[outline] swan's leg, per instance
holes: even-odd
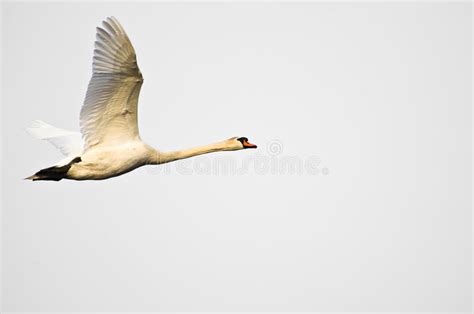
[[[79,157],[75,157],[71,162],[66,165],[62,166],[55,166],[43,169],[39,171],[33,175],[29,177],[25,178],[25,180],[34,180],[32,181],[40,180],[59,181],[64,178],[65,178],[67,173],[73,164],[81,162],[81,158]]]

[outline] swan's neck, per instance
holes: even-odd
[[[192,157],[200,155],[205,154],[222,151],[236,150],[234,147],[230,147],[226,141],[216,143],[183,150],[166,152],[156,151],[156,152],[153,164],[161,164]]]

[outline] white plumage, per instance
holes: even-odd
[[[137,123],[138,96],[143,82],[142,76],[138,68],[135,52],[127,35],[116,19],[112,17],[103,22],[103,28],[97,27],[95,47],[93,59],[93,75],[89,84],[85,100],[81,110],[80,119],[81,131],[84,136],[86,149],[103,142],[118,143],[125,141],[138,139],[139,135]]]
[[[93,72],[80,114],[80,125],[81,133],[69,131],[54,127],[44,122],[37,120],[26,130],[37,138],[47,140],[60,150],[67,157],[52,167],[46,168],[27,178],[33,180],[56,180],[66,179],[85,180],[90,179],[97,180],[117,176],[147,164],[159,164],[212,152],[257,148],[244,137],[233,137],[222,142],[186,150],[171,152],[158,151],[141,141],[137,124],[139,92],[143,83],[143,78],[138,66],[134,49],[122,26],[113,16],[103,21],[102,26],[97,28],[93,62]]]
[[[28,133],[35,137],[39,139],[48,141],[50,143],[55,147],[61,151],[61,153],[67,157],[56,164],[58,165],[63,165],[68,163],[74,158],[81,155],[83,150],[84,142],[81,133],[77,132],[70,131],[58,128],[48,124],[40,120],[34,120],[31,124],[27,129]]]

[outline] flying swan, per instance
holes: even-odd
[[[235,137],[216,143],[184,150],[167,152],[156,150],[142,141],[140,137],[137,122],[139,92],[143,83],[143,78],[137,64],[135,52],[125,31],[115,17],[109,17],[97,28],[93,64],[93,73],[80,114],[80,133],[60,129],[38,120],[33,122],[27,131],[34,136],[48,141],[58,148],[66,157],[55,165],[41,170],[26,179],[33,180],[49,180],[58,181],[62,179],[83,180],[100,180],[118,176],[145,165],[156,165],[218,151],[232,151],[258,147],[250,143],[246,137]]]

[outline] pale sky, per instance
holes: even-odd
[[[2,13],[2,163],[3,311],[430,311],[471,311],[471,121],[471,4],[429,4],[225,3],[14,4],[6,3]],[[52,146],[29,136],[23,129],[36,118],[62,128],[78,130],[80,109],[90,76],[95,29],[106,16],[117,16],[132,41],[145,80],[139,100],[139,128],[144,141],[163,150],[179,149],[246,135],[259,149],[203,156],[164,168],[142,168],[117,178],[95,182],[29,182],[21,179],[63,158]],[[285,173],[287,165],[305,165],[299,174]],[[238,170],[225,174],[221,162],[233,165]]]

